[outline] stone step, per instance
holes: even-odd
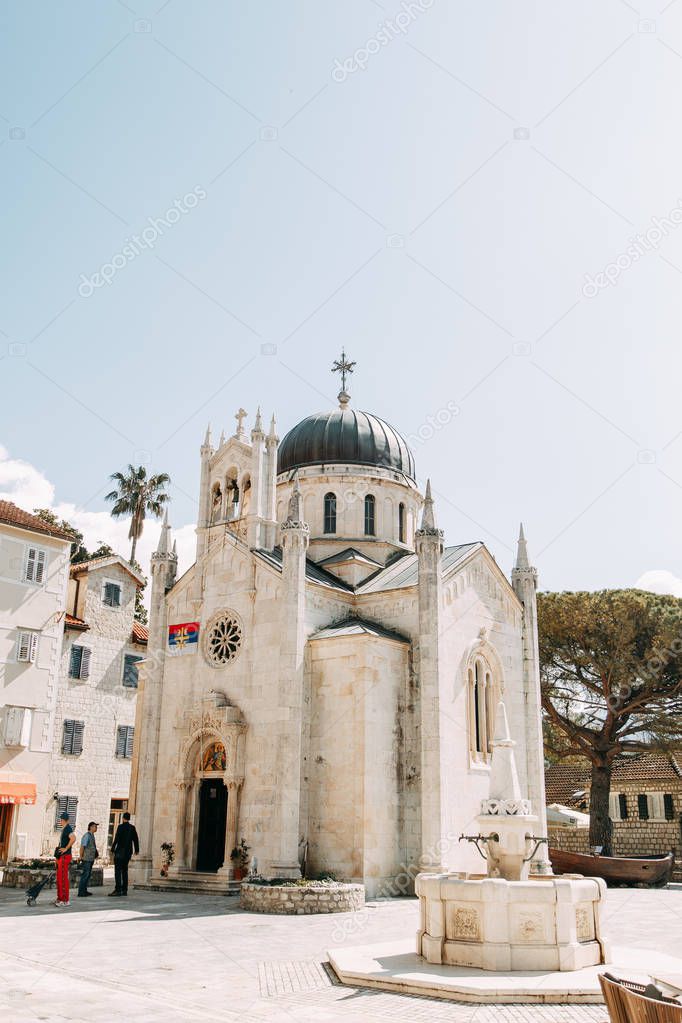
[[[241,887],[241,881],[231,880],[213,873],[193,872],[187,872],[179,876],[168,878],[159,877],[135,883],[133,887],[139,890],[173,892],[171,891],[190,892],[200,894],[212,894],[224,896],[231,895],[238,895]]]

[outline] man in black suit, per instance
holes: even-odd
[[[115,890],[109,893],[110,896],[128,896],[128,864],[134,852],[139,854],[139,841],[136,829],[130,822],[130,812],[124,812],[122,822],[118,827],[112,844],[111,851],[114,858],[115,880]]]

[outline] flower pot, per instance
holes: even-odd
[[[160,873],[161,877],[167,877],[168,873],[168,866],[169,865],[165,864],[160,867]]]
[[[245,875],[245,868],[238,866],[234,866],[234,880],[242,880]]]

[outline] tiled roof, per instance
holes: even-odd
[[[98,568],[117,564],[131,575],[140,586],[144,584],[144,578],[140,571],[133,567],[128,561],[118,554],[113,554],[78,562],[72,565],[70,571],[71,576],[74,577]]]
[[[147,644],[149,632],[148,627],[139,622],[134,621],[132,631],[132,641],[141,644]]]
[[[613,788],[619,783],[630,781],[643,782],[682,782],[682,756],[677,753],[648,753],[637,757],[617,760],[614,764],[611,782]],[[590,764],[566,764],[558,763],[549,765],[545,772],[546,793],[547,803],[558,803],[569,806],[576,805],[581,802],[581,798],[575,795],[579,792],[589,792],[591,776]]]
[[[85,631],[89,628],[88,624],[83,620],[66,612],[65,617],[65,628],[71,628]]]
[[[388,639],[408,644],[410,641],[405,637],[389,630],[377,624],[358,618],[350,618],[334,625],[329,626],[310,636],[311,641],[349,636],[369,635],[375,637]]]
[[[581,802],[581,798],[575,795],[579,792],[585,792],[589,786],[590,776],[590,765],[563,763],[549,764],[545,771],[546,800],[548,804],[557,803],[567,806],[571,806]]]
[[[0,500],[0,523],[6,523],[21,528],[60,539],[72,541],[72,537],[59,528],[52,526],[36,516],[25,511],[9,501]]]

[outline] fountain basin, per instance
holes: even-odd
[[[538,877],[527,881],[510,881],[500,878],[475,879],[465,874],[424,874],[417,875],[415,888],[420,904],[420,927],[417,933],[417,951],[428,963],[470,967],[493,971],[572,971],[609,962],[609,950],[602,936],[601,913],[607,891],[605,881],[597,878]]]

